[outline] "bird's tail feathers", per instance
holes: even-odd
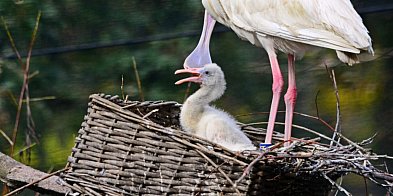
[[[357,54],[346,52],[340,51],[336,51],[337,55],[337,56],[340,60],[341,61],[351,66],[351,65],[355,64],[360,63],[359,59],[357,55]]]

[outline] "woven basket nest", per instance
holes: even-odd
[[[291,146],[286,148],[275,145],[270,150],[238,153],[234,153],[208,141],[186,133],[180,130],[178,119],[181,105],[175,102],[155,101],[140,102],[134,101],[124,101],[115,96],[100,94],[95,94],[90,96],[87,113],[80,129],[71,155],[68,159],[68,169],[62,176],[68,186],[75,192],[86,195],[199,195],[326,195],[331,191],[334,180],[354,167],[347,163],[332,163],[330,158],[346,154],[356,154],[358,149],[351,146],[343,146],[333,149],[320,145],[313,140],[293,142]],[[264,130],[243,125],[243,130],[256,146],[264,139]],[[251,172],[244,172],[247,167]],[[276,133],[275,138],[282,136]]]

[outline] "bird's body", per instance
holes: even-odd
[[[232,29],[240,38],[265,49],[268,54],[271,66],[273,78],[273,83],[272,87],[273,95],[265,142],[270,144],[279,101],[284,83],[276,55],[276,50],[286,53],[288,57],[288,90],[284,97],[286,107],[285,128],[285,141],[290,141],[293,113],[297,95],[294,66],[295,57],[301,57],[306,51],[316,47],[321,47],[335,50],[339,59],[343,62],[351,65],[359,62],[357,55],[362,51],[373,53],[371,39],[365,26],[349,0],[201,0],[206,9],[204,26],[200,41],[194,51],[186,58],[184,65],[185,69],[201,67],[205,64],[211,62],[209,48],[210,36],[216,20]]]
[[[366,28],[362,22],[361,17],[357,14],[349,0],[233,0],[229,1],[225,0],[201,0],[208,13],[217,21],[231,28],[242,39],[246,40],[259,47],[263,47],[267,52],[271,51],[278,50],[287,54],[297,55],[301,56],[307,50],[311,48],[306,45],[315,46],[337,50],[340,60],[346,63],[352,64],[358,62],[356,55],[351,54],[357,54],[364,50],[372,52],[371,39]]]
[[[221,97],[226,88],[226,84],[223,73],[220,68],[215,64],[209,64],[202,69],[197,71],[193,70],[191,73],[197,74],[200,76],[183,79],[175,84],[180,84],[184,82],[194,82],[201,83],[200,89],[190,96],[183,104],[180,115],[180,124],[185,131],[206,139],[212,142],[217,143],[233,151],[251,150],[255,150],[255,146],[252,145],[252,143],[240,129],[235,120],[227,113],[214,107],[209,105],[209,103]],[[176,73],[181,73],[185,71],[179,71]]]

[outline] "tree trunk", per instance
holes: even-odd
[[[8,186],[12,188],[17,188],[24,185],[41,179],[47,176],[48,174],[35,169],[25,165],[0,152],[0,181],[4,183]],[[28,187],[28,188],[38,192],[47,194],[56,195],[63,195],[71,191],[71,189],[67,187],[60,184],[63,181],[57,176],[52,176],[48,178]]]

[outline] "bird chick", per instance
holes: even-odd
[[[226,83],[223,72],[219,66],[213,63],[214,64],[208,64],[201,68],[183,69],[175,71],[175,74],[184,73],[192,73],[194,76],[177,81],[175,84],[181,84],[185,82],[192,82],[200,84],[200,88],[185,101],[182,107],[180,115],[180,124],[185,131],[206,139],[212,142],[219,144],[232,151],[255,150],[256,148],[251,141],[241,130],[232,116],[225,112],[209,105],[209,103],[218,99],[222,96],[226,88]]]

